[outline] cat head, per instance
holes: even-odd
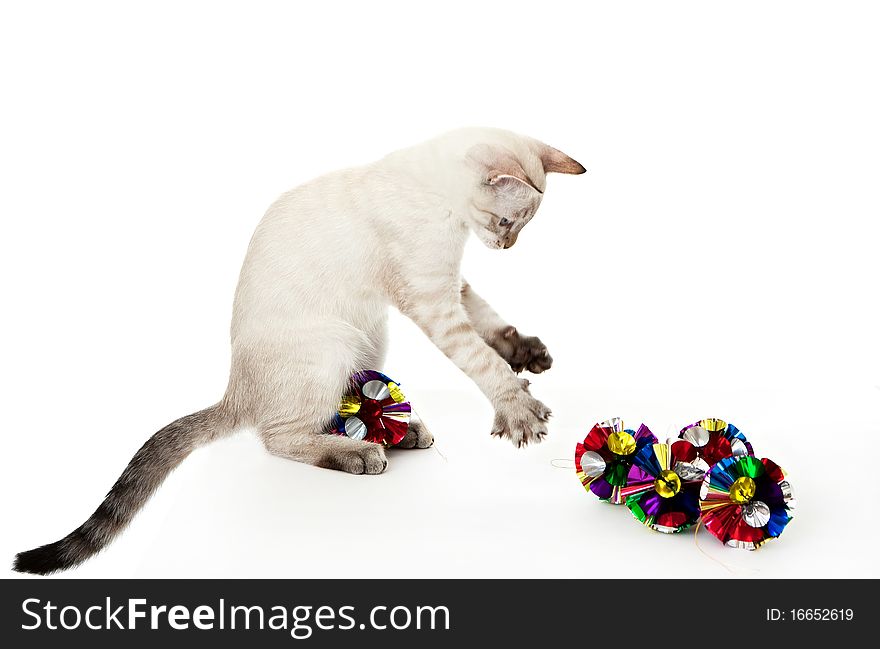
[[[468,151],[467,158],[470,169],[477,173],[477,182],[467,209],[468,224],[477,237],[490,249],[507,249],[514,245],[522,228],[532,219],[541,202],[546,184],[546,173],[583,174],[586,170],[582,165],[562,152],[538,141],[510,134],[506,139],[474,146]]]

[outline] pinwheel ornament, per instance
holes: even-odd
[[[710,466],[724,458],[732,456],[754,455],[752,446],[741,431],[733,425],[719,419],[712,418],[701,420],[682,429],[678,438],[688,441],[696,447],[699,455]]]
[[[751,456],[725,458],[716,463],[706,475],[701,488],[702,524],[715,536],[728,546],[754,550],[768,541],[779,536],[793,516],[796,503],[791,488],[781,468],[769,459],[759,459]]]
[[[657,438],[653,434],[643,423],[636,432],[625,428],[621,419],[615,418],[594,425],[582,443],[577,443],[575,455],[575,467],[579,478],[584,487],[602,500],[619,505],[622,501],[620,495],[621,489],[628,484],[628,478],[634,457],[639,450],[656,442]]]
[[[398,384],[387,376],[377,371],[365,370],[354,374],[351,378],[351,392],[342,398],[334,421],[333,432],[353,438],[390,446],[398,444],[406,434],[411,414],[411,406],[406,400]]]
[[[644,446],[635,454],[627,485],[621,488],[620,495],[636,519],[653,530],[665,533],[676,533],[688,528],[697,522],[700,516],[700,491],[708,466],[700,457],[695,446],[683,439],[670,443],[658,443]]]

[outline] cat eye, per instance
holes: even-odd
[[[505,226],[509,224],[510,222],[510,220],[506,218],[501,218],[499,222],[499,226]]]

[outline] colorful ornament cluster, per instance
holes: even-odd
[[[575,469],[584,487],[605,502],[626,505],[638,521],[659,532],[674,533],[687,529],[700,521],[711,533],[728,546],[755,550],[769,540],[778,537],[792,517],[795,504],[791,488],[781,468],[769,459],[758,459],[744,434],[731,424],[719,419],[703,419],[682,429],[677,439],[661,444],[644,423],[635,431],[625,428],[621,419],[615,418],[595,425],[575,451]]]
[[[406,434],[411,414],[411,406],[406,400],[398,384],[387,376],[377,371],[367,370],[354,373],[351,378],[349,394],[343,397],[338,407],[331,432],[360,440],[391,446],[401,443]]]

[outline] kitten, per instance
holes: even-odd
[[[414,321],[429,338],[477,384],[496,409],[492,433],[521,446],[543,439],[550,410],[528,392],[528,382],[516,375],[523,369],[537,374],[551,367],[552,358],[538,338],[524,336],[506,322],[460,277],[460,260],[470,231],[491,249],[511,248],[540,205],[548,172],[579,174],[586,170],[570,157],[536,140],[500,130],[464,129],[392,154],[375,163],[326,175],[283,194],[269,209],[252,236],[235,296],[231,333],[232,361],[228,388],[222,402],[171,423],[151,437],[137,453],[94,514],[76,530],[58,542],[16,555],[14,570],[43,574],[73,567],[99,551],[123,529],[170,472],[197,447],[243,427],[254,427],[270,453],[318,466],[359,474],[380,474],[388,465],[382,445],[325,433],[354,370],[382,368],[386,344],[386,319],[389,304]],[[434,441],[426,426],[414,416],[401,447],[429,447]]]

